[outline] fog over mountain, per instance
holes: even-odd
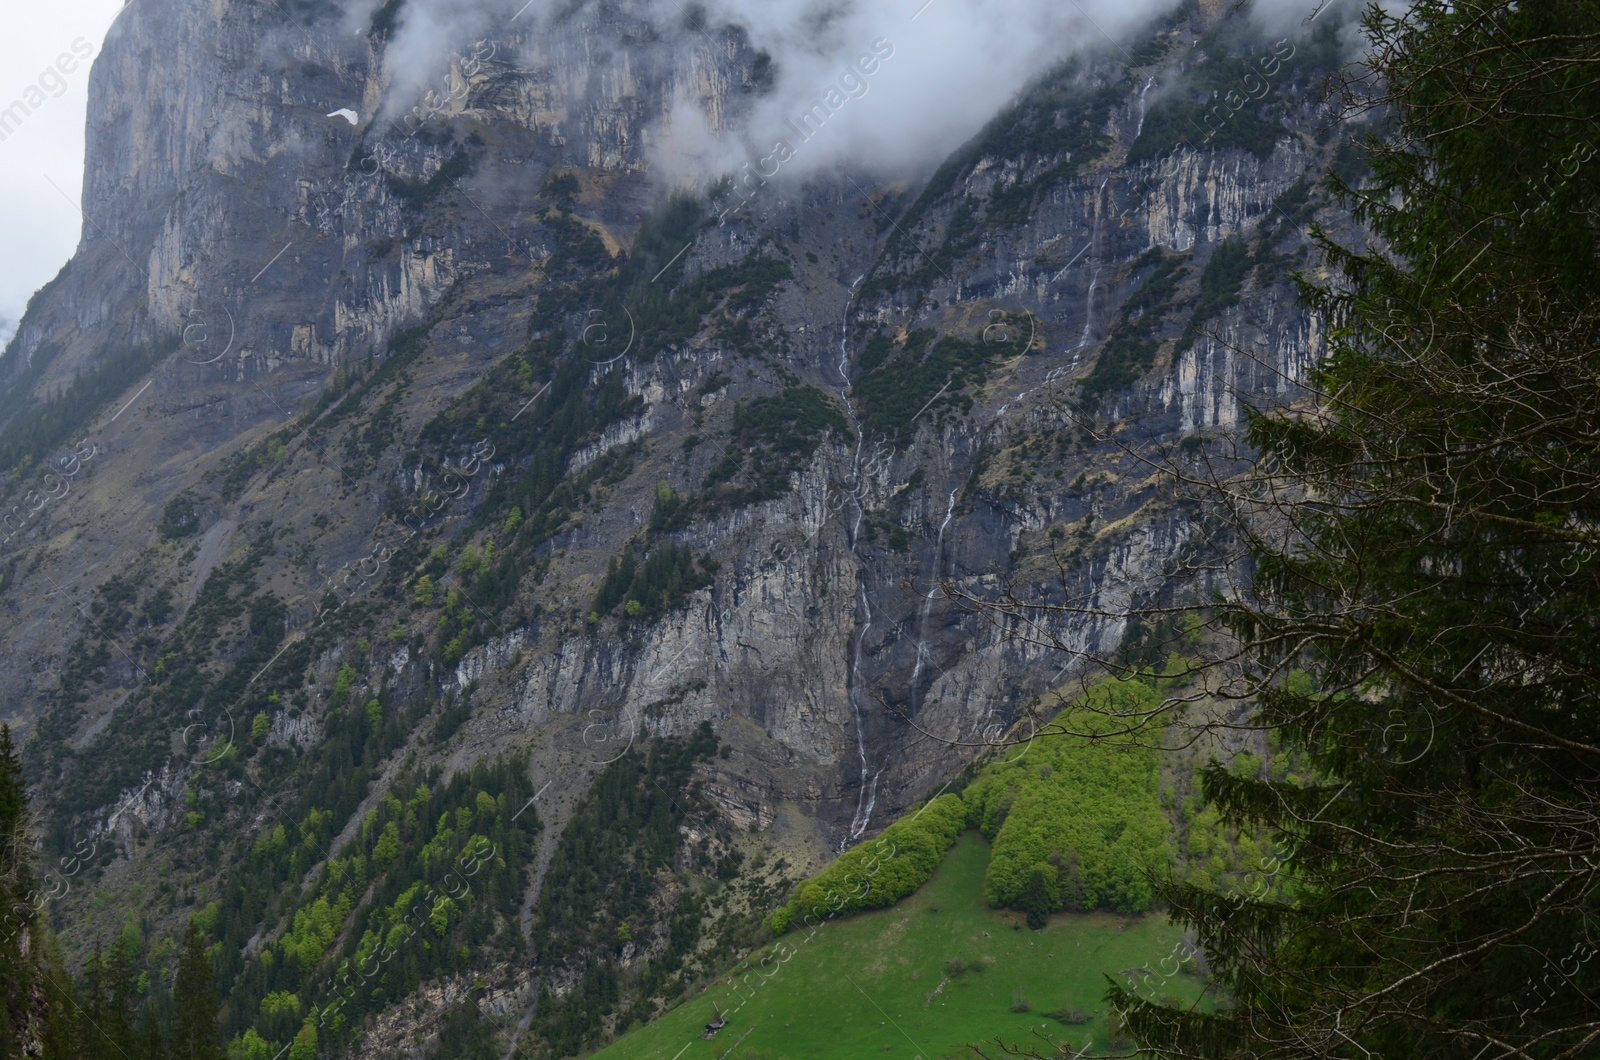
[[[717,127],[722,115],[706,115],[686,99],[672,111],[672,126],[659,131],[657,162],[668,177],[684,181],[732,171],[769,153],[778,140],[788,140],[795,153],[782,167],[784,178],[805,177],[842,161],[891,176],[933,164],[973,134],[1028,82],[1064,59],[1089,49],[1122,48],[1152,19],[1176,9],[1178,0],[889,0],[870,4],[815,0],[721,0],[689,5],[673,0],[638,0],[629,5],[661,34],[649,47],[712,52],[725,47],[724,30],[741,28],[754,48],[772,57],[771,81],[735,127]],[[450,60],[476,39],[520,28],[529,40],[538,40],[545,26],[595,6],[519,0],[427,0],[407,5],[385,58],[391,89],[384,107],[398,111],[443,74]],[[1291,0],[1259,4],[1256,17],[1286,22],[1305,18],[1314,8]],[[819,104],[828,111],[825,134],[812,123],[813,139],[803,141],[795,126]],[[351,27],[365,27],[375,6],[351,14]],[[648,46],[634,39],[629,48]]]

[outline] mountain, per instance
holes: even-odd
[[[850,99],[831,88],[751,164],[684,180],[663,175],[655,149],[693,112],[731,138],[770,94],[775,59],[736,24],[663,16],[644,0],[569,4],[526,32],[514,20],[459,46],[431,83],[390,55],[408,7],[390,0],[364,19],[327,0],[271,3],[132,0],[116,21],[92,76],[82,242],[70,264],[34,298],[0,364],[6,539],[0,547],[1,681],[45,824],[44,856],[78,853],[53,913],[74,953],[134,922],[153,939],[198,913],[217,940],[227,1034],[260,1024],[284,1041],[299,1023],[262,1000],[284,994],[333,1041],[358,1029],[387,1046],[430,1033],[479,978],[508,1018],[571,1016],[561,1053],[617,1028],[618,974],[676,953],[679,992],[747,944],[789,886],[944,787],[1002,734],[1034,725],[1038,700],[1129,640],[1128,605],[1218,592],[1249,572],[1219,566],[1204,505],[1173,489],[1154,464],[1226,467],[1246,408],[1293,401],[1323,338],[1288,277],[1310,259],[1307,223],[1337,225],[1321,177],[1360,165],[1323,87],[1346,56],[1337,14],[1269,33],[1249,11],[1214,3],[1174,5],[1133,39],[1095,44],[1037,78],[971,139],[930,170],[886,174],[865,161],[781,174]],[[386,924],[394,978],[330,1021],[349,965],[383,947]],[[492,868],[478,904],[431,891],[466,863]],[[421,893],[441,925],[425,955],[401,914]],[[612,962],[581,959],[596,923],[627,926]],[[718,882],[719,910],[696,908],[690,877]],[[1011,595],[1047,609],[984,608]]]

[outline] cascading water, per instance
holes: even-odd
[[[865,746],[864,724],[860,700],[863,683],[861,672],[863,642],[872,625],[873,615],[863,573],[859,581],[859,600],[861,620],[852,639],[850,672],[847,681],[847,697],[855,723],[860,769],[861,786],[848,837],[841,843],[840,852],[852,840],[859,838],[867,829],[875,803],[876,785],[882,769],[872,772]],[[849,313],[857,289],[864,278],[864,274],[852,283],[841,326],[839,373],[841,381],[840,394],[857,435],[857,444],[853,455],[850,496],[855,509],[854,518],[849,524],[848,537],[851,552],[859,557],[858,544],[861,527],[864,521],[863,480],[864,426],[850,399],[850,390],[848,341]]]
[[[1087,346],[1092,336],[1094,298],[1098,284],[1100,265],[1094,265],[1086,298],[1084,327],[1078,345],[1074,350],[1074,354]],[[1094,206],[1094,216],[1089,247],[1092,262],[1093,253],[1098,244],[1100,233],[1104,193],[1110,178],[1108,174],[1097,191]]]
[[[928,656],[926,645],[927,624],[934,597],[938,590],[942,567],[943,543],[946,530],[952,519],[958,490],[952,489],[949,495],[946,515],[938,530],[931,574],[932,582],[924,600],[919,619],[918,641],[913,671],[910,683],[912,713],[915,717],[918,705],[917,699],[920,676]]]
[[[1145,96],[1154,83],[1155,77],[1150,76],[1141,90],[1138,99],[1138,119],[1135,133],[1133,139],[1137,140],[1141,134],[1146,114]]]

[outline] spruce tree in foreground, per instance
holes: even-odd
[[[1305,292],[1328,326],[1329,354],[1315,381],[1316,407],[1254,418],[1247,435],[1262,457],[1253,479],[1230,493],[1260,506],[1240,527],[1256,560],[1253,586],[1224,613],[1245,654],[1262,724],[1308,757],[1318,781],[1306,785],[1210,770],[1203,788],[1230,823],[1276,836],[1278,855],[1255,868],[1266,886],[1244,895],[1173,885],[1166,894],[1177,919],[1196,930],[1219,987],[1215,1013],[1170,1009],[1125,989],[1111,990],[1130,1032],[1161,1057],[1571,1058],[1600,1055],[1600,621],[1600,73],[1600,1],[1420,0],[1401,16],[1368,9],[1370,86],[1386,109],[1387,133],[1371,146],[1372,176],[1350,201],[1374,240],[1354,250],[1323,241],[1339,280]],[[1281,677],[1296,668],[1312,675],[1311,687]]]

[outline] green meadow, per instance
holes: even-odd
[[[1054,1053],[1059,1042],[1095,1052],[1109,1047],[1104,977],[1137,968],[1173,968],[1182,933],[1159,916],[1127,917],[1105,912],[1054,914],[1042,931],[1026,930],[1022,913],[989,908],[984,899],[984,873],[991,851],[980,833],[965,833],[926,885],[892,907],[830,921],[811,934],[797,928],[751,957],[746,967],[595,1055],[606,1060],[841,1060],[877,1056],[926,1060],[973,1057],[970,1044],[1003,1042],[1035,1045],[1042,1054]],[[1148,981],[1151,992],[1189,1004],[1200,1000],[1205,982],[1190,966],[1162,982],[1159,973]],[[700,1037],[719,1009],[727,1013],[727,1025],[708,1041]]]

